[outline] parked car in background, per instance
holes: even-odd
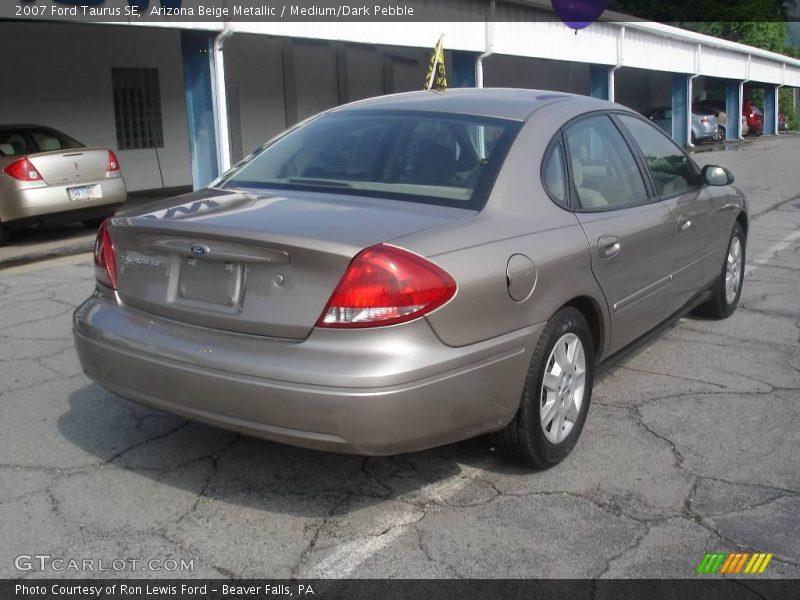
[[[691,119],[691,142],[694,143],[701,141],[719,141],[723,136],[712,110],[704,109],[699,113],[693,109]],[[667,107],[655,107],[644,114],[663,130],[670,135],[672,134],[672,109]]]
[[[747,100],[743,103],[742,114],[746,119],[748,126],[750,135],[759,136],[763,134],[764,125],[763,112],[749,100]]]
[[[13,229],[43,222],[66,221],[80,221],[88,227],[95,228],[125,202],[127,194],[124,180],[117,157],[111,150],[87,147],[69,136],[54,129],[37,125],[0,125],[0,245],[8,242],[9,232]]]
[[[711,101],[703,100],[692,105],[692,112],[700,115],[711,114],[715,116],[723,138],[724,137],[727,125],[727,114],[725,111],[725,107]]]
[[[73,314],[74,338],[82,367],[89,377],[120,396],[193,419],[283,443],[358,454],[393,454],[424,449],[491,432],[500,453],[542,469],[564,460],[578,440],[588,414],[595,367],[664,321],[699,306],[708,317],[726,318],[737,308],[744,274],[748,206],[727,168],[699,166],[654,124],[624,106],[588,97],[534,90],[452,89],[445,93],[415,92],[364,100],[329,110],[267,143],[206,189],[138,209],[103,223],[95,246],[96,290]]]
[[[706,99],[696,103],[693,107],[693,110],[701,115],[703,110],[711,110],[717,119],[721,134],[721,138],[726,138],[727,132],[727,118],[726,107],[724,101],[710,100]],[[749,131],[746,118],[742,115],[740,125],[740,136],[746,136]]]

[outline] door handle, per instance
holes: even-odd
[[[678,221],[679,231],[685,231],[691,228],[692,224],[691,219],[687,216],[683,214],[679,216]]]
[[[617,255],[621,249],[621,242],[617,236],[606,236],[601,236],[598,240],[598,251],[601,257],[606,258],[611,258]]]

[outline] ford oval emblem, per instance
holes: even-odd
[[[200,245],[193,245],[190,250],[191,254],[195,256],[201,256],[207,253],[208,251],[209,250],[205,247]]]

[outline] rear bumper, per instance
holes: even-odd
[[[57,215],[60,220],[67,220],[70,214],[106,214],[113,213],[112,207],[120,205],[125,202],[127,195],[124,179],[120,176],[94,182],[59,186],[29,186],[3,185],[0,191],[0,222],[21,225],[27,222],[41,220],[50,220],[50,216]],[[100,184],[102,197],[92,200],[70,201],[68,188]]]
[[[715,139],[720,137],[720,132],[718,126],[710,127],[712,126],[700,126],[695,129],[694,133],[697,140]]]
[[[199,328],[149,316],[94,296],[77,309],[74,316],[75,342],[83,369],[90,378],[122,397],[186,417],[269,440],[323,450],[364,454],[393,454],[425,449],[500,429],[512,418],[518,407],[531,353],[544,324],[462,348],[443,346],[424,319],[399,326],[358,331],[315,329],[304,342],[292,342]]]

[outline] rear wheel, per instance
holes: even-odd
[[[713,286],[711,299],[698,308],[698,313],[711,318],[722,319],[731,315],[736,309],[740,299],[744,274],[746,237],[740,223],[736,222],[731,234],[721,272]]]
[[[560,462],[570,453],[582,431],[591,399],[594,365],[592,337],[585,319],[578,309],[567,307],[557,312],[548,322],[540,337],[534,352],[517,414],[507,427],[494,435],[496,447],[503,456],[541,469],[546,469]]]
[[[7,227],[0,223],[0,246],[3,246],[9,243],[10,239],[10,233]]]

